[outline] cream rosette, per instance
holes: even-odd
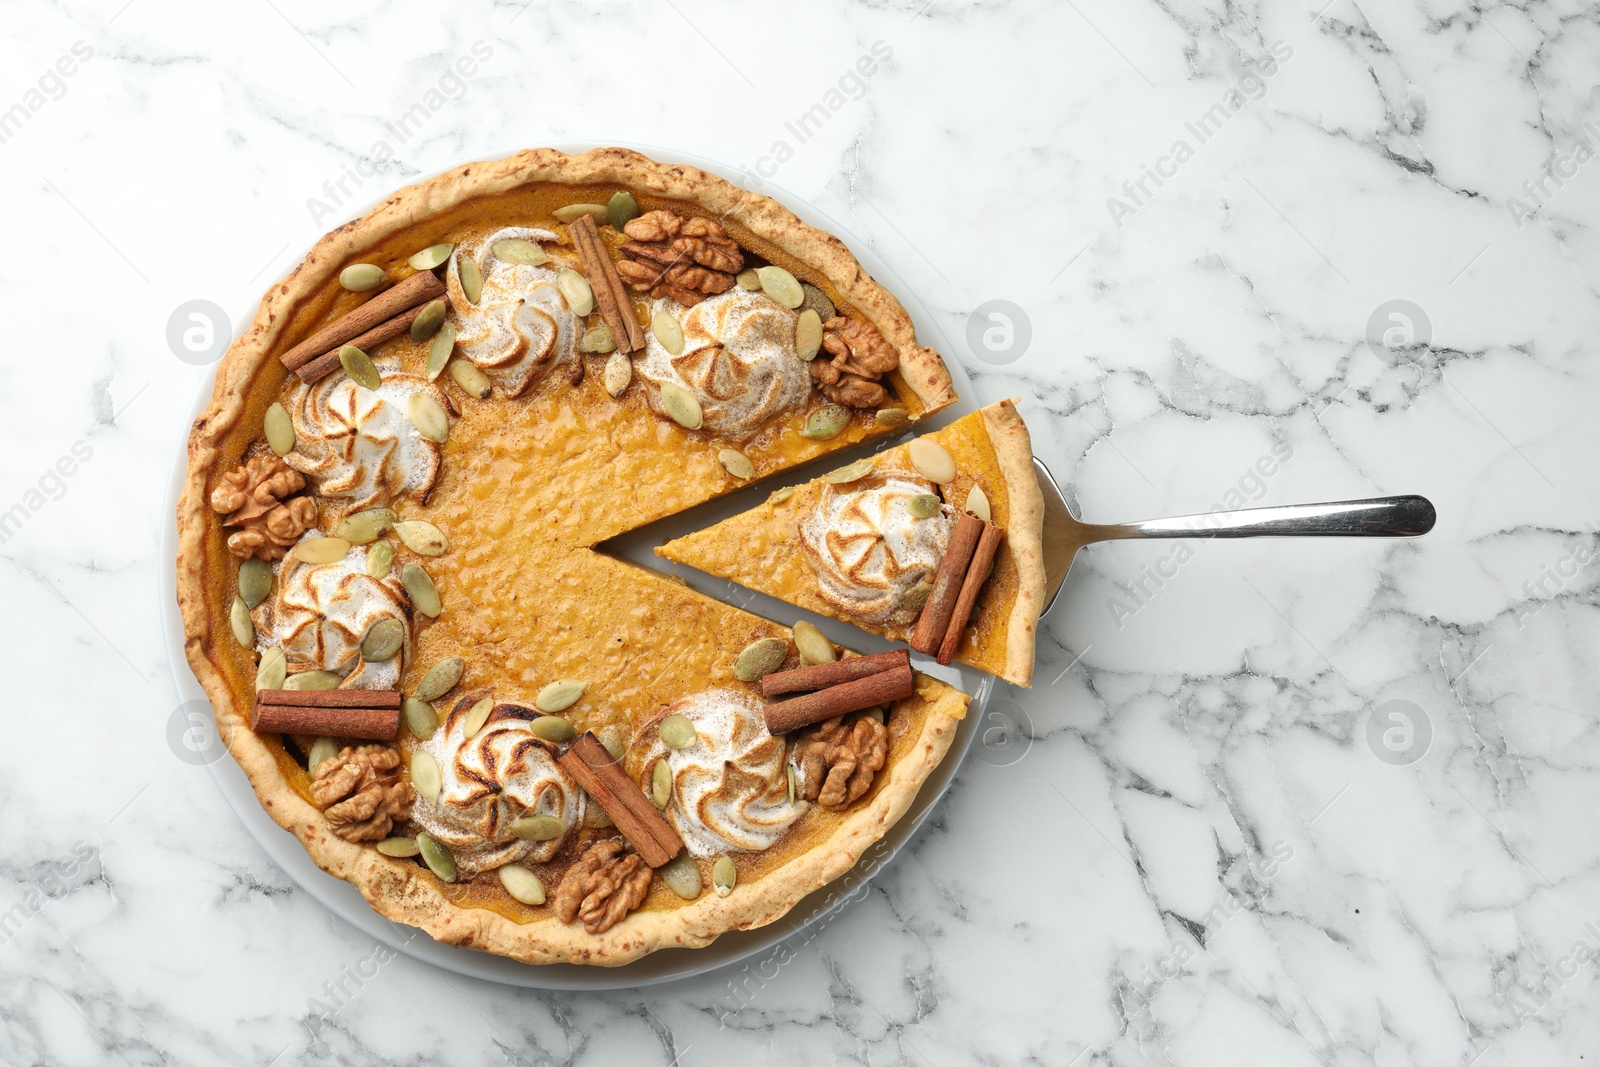
[[[646,351],[635,363],[635,370],[647,384],[647,399],[653,409],[664,414],[659,397],[660,386],[668,381],[685,387],[700,401],[704,429],[733,439],[751,436],[770,418],[803,405],[810,392],[808,365],[797,356],[795,340],[796,313],[763,293],[735,288],[686,308],[667,298],[654,301],[652,311],[669,315],[680,324],[684,340],[682,353],[673,356],[649,330]]]
[[[460,351],[483,371],[504,395],[516,397],[555,366],[577,358],[578,322],[556,284],[558,270],[566,264],[556,259],[538,266],[508,262],[493,254],[494,243],[511,238],[538,244],[557,241],[557,234],[541,229],[510,227],[493,232],[470,252],[482,275],[482,289],[477,304],[468,300],[461,287],[459,267],[460,248],[451,255],[445,277],[448,298],[457,323],[456,344]]]
[[[436,802],[418,796],[411,819],[449,850],[465,878],[512,862],[545,862],[554,857],[584,819],[585,797],[578,785],[560,769],[546,744],[529,733],[529,721],[540,713],[516,705],[498,704],[490,720],[470,738],[465,735],[465,721],[475,701],[462,699],[431,738],[418,744],[439,764],[442,786]],[[511,833],[510,825],[523,816],[551,815],[564,823],[567,831],[547,841],[524,840]]]
[[[261,651],[275,645],[283,649],[290,674],[312,670],[333,672],[344,677],[340,687],[360,689],[397,689],[412,640],[409,598],[398,577],[377,578],[366,573],[364,550],[354,547],[342,559],[317,565],[286,557],[279,565],[274,593],[254,609],[253,618]],[[364,661],[359,646],[374,623],[390,618],[399,620],[406,632],[400,651],[388,661]],[[306,536],[320,536],[313,530]]]
[[[777,842],[806,808],[805,801],[789,802],[785,739],[769,734],[762,717],[760,703],[748,694],[728,689],[715,689],[679,700],[662,714],[681,714],[696,727],[696,742],[684,750],[666,747],[651,729],[637,735],[634,755],[642,774],[643,788],[649,793],[655,761],[665,760],[672,777],[672,795],[667,812],[692,855],[706,859],[731,851],[763,851]]]
[[[937,486],[911,472],[881,471],[853,483],[824,486],[814,509],[799,525],[802,546],[818,580],[818,594],[841,612],[870,625],[910,625],[921,606],[902,607],[908,592],[923,581],[931,583],[946,550],[955,520],[952,510],[945,504],[931,517],[918,518],[909,510],[912,497],[937,493]]]
[[[439,388],[424,378],[398,371],[390,360],[380,362],[380,388],[368,391],[339,371],[295,389],[289,408],[296,436],[294,450],[282,458],[290,466],[305,475],[317,495],[344,503],[348,511],[384,506],[406,494],[420,501],[432,487],[439,471],[442,446],[419,432],[409,419],[408,404],[413,395],[426,392],[446,411],[449,405]]]

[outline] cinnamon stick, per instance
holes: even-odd
[[[985,521],[980,539],[972,557],[936,657],[938,664],[947,665],[951,662],[960,643],[982,587],[990,576],[997,551],[1005,536],[1004,527]]]
[[[412,308],[345,342],[367,352],[384,342],[407,332],[415,318],[419,315],[425,304]],[[339,352],[345,346],[341,345],[297,367],[294,372],[301,380],[308,383],[316,381],[340,367]]]
[[[397,738],[401,714],[401,694],[394,690],[356,690],[336,689],[320,691],[265,690],[258,692],[250,723],[251,729],[262,733],[286,733],[390,741]]]
[[[932,590],[919,617],[910,642],[912,648],[926,655],[933,655],[941,645],[962,587],[969,564],[984,528],[984,521],[969,513],[962,513],[937,572]]]
[[[909,653],[902,650],[837,660],[833,662],[800,667],[765,675],[760,682],[764,697],[771,698],[787,694],[814,691],[872,675],[900,666],[909,666]]]
[[[402,312],[442,296],[445,291],[444,285],[433,271],[419,271],[324,326],[283,354],[280,359],[287,369],[294,370],[329,351],[338,348]]]
[[[915,690],[914,675],[908,661],[904,665],[790,699],[766,704],[762,712],[768,729],[775,736],[837,716],[912,696]]]
[[[638,853],[652,867],[660,867],[678,855],[684,847],[682,838],[592,733],[587,732],[571,743],[557,759],[558,764],[599,804]]]
[[[595,219],[588,215],[581,215],[567,226],[596,299],[597,304],[619,350],[628,353],[642,348],[646,345],[643,328],[633,310],[631,298],[601,237]]]

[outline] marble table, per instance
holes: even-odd
[[[817,5],[495,3],[475,12],[406,0],[377,5],[66,0],[8,8],[0,126],[9,343],[0,367],[1,660],[9,673],[0,815],[0,1062],[17,1063],[1001,1064],[1571,1064],[1600,1052],[1600,927],[1597,547],[1600,281],[1600,8],[1575,2],[1214,3],[891,0],[830,13]],[[175,699],[156,617],[163,485],[204,374],[168,324],[192,300],[237,312],[352,208],[448,162],[572,138],[662,144],[713,157],[818,203],[885,258],[936,313],[985,401],[1017,395],[1038,449],[1091,521],[1407,492],[1434,499],[1440,524],[1418,542],[1131,542],[1087,549],[1041,631],[1036,686],[999,694],[949,795],[914,842],[845,913],[781,957],[645,991],[543,993],[459,978],[389,952],[338,920],[275,867],[172,738]]]

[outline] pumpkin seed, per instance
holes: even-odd
[[[685,900],[693,900],[699,896],[703,887],[702,878],[697,864],[692,856],[686,851],[656,870],[664,883],[676,894]]]
[[[651,785],[652,799],[656,807],[661,810],[665,810],[670,802],[673,783],[673,778],[669,764],[665,758],[658,758],[653,765],[651,775]]]
[[[494,701],[492,697],[484,697],[474,704],[468,711],[463,720],[463,735],[466,740],[473,737],[483,728],[494,708]]]
[[[659,399],[667,414],[680,425],[688,429],[699,429],[703,423],[703,416],[700,403],[693,393],[684,387],[670,381],[661,383],[659,390]]]
[[[487,399],[491,393],[491,381],[476,365],[465,358],[451,360],[448,365],[452,378],[468,393],[480,399]]]
[[[697,734],[693,723],[681,714],[674,713],[664,717],[657,726],[657,732],[661,741],[670,748],[685,749],[696,743]]]
[[[816,440],[826,440],[838,435],[849,423],[852,414],[848,409],[835,405],[827,405],[813,412],[808,418],[802,432],[803,436]]]
[[[793,627],[793,639],[802,661],[807,664],[818,664],[832,662],[837,659],[837,654],[832,644],[817,626],[803,620],[798,620]]]
[[[510,832],[519,839],[534,841],[550,841],[560,837],[567,831],[567,825],[561,818],[550,815],[533,815],[514,820],[509,826]]]
[[[352,345],[343,345],[339,351],[339,362],[349,378],[359,386],[371,390],[377,390],[381,384],[381,376],[370,358],[360,349]]]
[[[342,681],[342,677],[334,672],[322,670],[302,671],[287,677],[284,688],[295,691],[322,691],[337,688]]]
[[[784,306],[792,309],[800,307],[804,299],[804,293],[797,279],[788,271],[776,265],[767,265],[756,269],[761,287],[765,293]]]
[[[632,193],[624,190],[613,194],[606,206],[606,222],[614,228],[621,230],[626,223],[639,216],[640,212],[636,199]]]
[[[261,657],[255,681],[256,691],[267,689],[275,690],[284,688],[287,674],[285,654],[281,647],[274,646],[266,650]]]
[[[681,327],[674,317],[663,311],[657,311],[652,315],[651,322],[652,332],[660,344],[672,355],[681,355],[684,349],[684,338]]]
[[[520,865],[514,864],[505,864],[498,869],[499,879],[509,895],[520,902],[532,906],[543,905],[546,901],[546,892],[542,882],[534,872]]]
[[[787,784],[787,792],[788,802],[793,805],[796,798],[796,783],[794,766],[786,763],[785,768]]]
[[[441,444],[445,443],[449,433],[449,421],[446,412],[434,397],[428,393],[419,391],[412,394],[408,401],[407,408],[408,416],[413,425],[424,437]]]
[[[412,755],[410,763],[410,774],[412,783],[419,795],[429,802],[436,802],[442,787],[442,776],[438,763],[428,751],[418,748]]]
[[[866,457],[823,475],[824,480],[832,484],[846,484],[860,479],[873,470],[876,461],[874,457]]]
[[[369,628],[360,645],[360,650],[364,660],[371,662],[383,662],[391,659],[398,654],[405,638],[405,626],[400,620],[393,618],[385,618],[377,621]]]
[[[446,305],[444,300],[436,299],[424,305],[409,327],[409,334],[411,341],[419,343],[428,340],[437,334],[444,322],[446,314]]]
[[[272,572],[270,564],[263,560],[253,558],[244,561],[240,566],[238,577],[238,585],[239,595],[247,607],[252,609],[265,600],[269,593],[272,581]]]
[[[602,829],[609,828],[615,825],[613,821],[605,811],[597,805],[589,805],[585,807],[582,825],[588,829]]]
[[[576,737],[576,728],[567,720],[555,715],[544,715],[533,720],[529,725],[530,732],[535,736],[555,744],[562,744],[570,742]]]
[[[396,517],[394,511],[388,508],[374,508],[348,515],[341,523],[337,530],[337,535],[353,545],[366,545],[375,541],[393,527]]]
[[[426,375],[429,381],[437,379],[444,369],[453,352],[457,331],[455,326],[447,323],[442,326],[432,339],[426,366]]]
[[[395,523],[394,531],[406,547],[412,551],[425,556],[436,556],[441,554],[450,546],[443,532],[431,523],[421,520],[408,520]]]
[[[543,687],[536,697],[535,705],[541,712],[552,713],[562,711],[573,705],[583,694],[586,685],[581,681],[568,679],[554,682]]]
[[[340,750],[340,743],[333,738],[324,736],[316,739],[313,743],[308,753],[307,760],[308,771],[314,777],[319,766],[328,760],[336,757]]]
[[[837,313],[835,306],[829,297],[819,288],[808,283],[800,283],[804,296],[801,307],[816,312],[821,322],[826,322],[833,318]]]
[[[313,536],[300,541],[290,549],[288,555],[291,559],[315,565],[329,564],[342,560],[349,550],[351,544],[342,537]]]
[[[340,272],[339,281],[342,287],[351,292],[366,292],[374,289],[382,283],[385,277],[384,269],[374,264],[364,263],[349,265]]]
[[[746,646],[737,657],[733,666],[733,674],[740,681],[753,682],[780,669],[788,654],[789,644],[787,639],[776,637],[767,637],[755,641]]]
[[[626,737],[621,727],[616,725],[608,725],[600,728],[597,732],[597,736],[613,760],[620,761],[624,758],[626,747]]]
[[[447,261],[454,247],[452,243],[438,243],[427,247],[413,254],[408,260],[409,265],[418,271],[434,269]]]
[[[391,571],[395,551],[392,544],[386,541],[377,541],[367,551],[365,564],[367,574],[372,577],[381,579],[388,577]]]
[[[420,740],[426,740],[432,737],[438,726],[438,717],[432,706],[425,701],[414,696],[403,699],[402,714],[409,731]]]
[[[925,580],[912,587],[902,598],[900,604],[901,610],[919,614],[925,605],[932,590],[932,586]]]
[[[908,444],[908,454],[913,467],[926,478],[941,485],[952,481],[957,473],[954,459],[946,449],[937,442],[926,438],[917,438]]]
[[[451,853],[428,834],[420,833],[416,839],[421,857],[432,872],[443,882],[454,883],[457,879],[457,866]]]
[[[584,353],[605,354],[615,351],[616,345],[608,326],[600,325],[586,331],[578,343],[578,349]]]
[[[935,516],[940,513],[942,502],[939,496],[932,494],[919,494],[910,498],[907,506],[910,513],[914,518],[923,519]]]
[[[276,455],[283,456],[294,450],[296,435],[291,418],[282,404],[274,402],[266,411],[263,420],[263,431],[270,448]]]
[[[728,473],[734,477],[743,480],[748,480],[754,478],[756,473],[751,460],[742,453],[733,449],[725,448],[718,451],[718,457],[721,464]]]
[[[481,297],[483,282],[482,274],[476,261],[471,255],[464,253],[457,256],[457,271],[463,295],[470,304],[477,305]]]
[[[608,394],[613,397],[618,397],[627,389],[632,377],[632,361],[622,352],[613,352],[606,362],[603,373],[603,385]]]
[[[816,358],[821,347],[823,332],[821,319],[816,311],[808,308],[802,311],[796,320],[795,335],[796,354],[804,361],[810,362]]]
[[[761,289],[761,283],[759,275],[755,268],[746,268],[736,275],[736,283],[742,289],[748,291],[757,291]]]
[[[411,601],[418,611],[429,618],[436,618],[442,610],[442,603],[440,595],[430,575],[421,565],[414,562],[408,562],[402,567],[400,577]]]
[[[898,427],[910,423],[910,414],[908,410],[902,407],[886,407],[877,411],[874,417],[879,424],[888,427]]]
[[[420,851],[415,838],[407,837],[396,837],[383,840],[377,843],[375,847],[382,855],[398,858],[408,858],[417,856]]]
[[[557,274],[557,287],[565,299],[572,313],[577,316],[585,316],[593,311],[595,303],[592,287],[585,277],[571,268],[564,268]]]
[[[733,860],[725,855],[718,858],[713,866],[712,879],[715,890],[718,896],[725,897],[731,893],[737,881],[737,870]]]
[[[458,684],[464,672],[464,663],[460,657],[451,657],[437,662],[432,665],[415,688],[414,695],[420,701],[430,701],[438,699]]]
[[[581,203],[564,206],[556,209],[552,212],[558,220],[565,224],[569,224],[585,214],[593,216],[598,224],[608,222],[607,208],[603,204]]]
[[[769,497],[766,503],[776,505],[784,503],[793,497],[795,490],[795,486],[787,486],[774,491]]]
[[[974,485],[968,495],[964,509],[986,522],[992,521],[992,516],[990,504],[986,494],[980,486]]]
[[[550,257],[541,246],[533,241],[519,238],[506,238],[494,242],[491,247],[492,254],[500,260],[516,265],[538,266],[547,263]]]

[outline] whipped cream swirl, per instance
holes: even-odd
[[[859,621],[875,625],[910,625],[919,609],[901,607],[907,593],[921,581],[931,583],[946,550],[956,517],[948,504],[927,519],[912,516],[909,503],[914,496],[937,493],[937,486],[913,473],[891,470],[876,472],[863,480],[839,486],[825,485],[813,511],[798,524],[803,548],[818,578],[818,594],[838,610]]]
[[[253,610],[253,617],[260,651],[275,645],[283,649],[290,673],[312,670],[330,671],[343,676],[342,689],[397,689],[412,638],[409,598],[398,577],[376,578],[366,573],[364,549],[353,548],[341,560],[317,565],[286,558],[278,564],[276,591]],[[398,619],[407,630],[401,651],[388,661],[365,662],[360,651],[361,641],[373,624],[385,618]],[[306,536],[319,536],[313,529]]]
[[[488,721],[472,738],[465,737],[465,720],[476,700],[471,696],[460,700],[433,737],[419,744],[440,766],[442,787],[436,802],[417,797],[411,819],[450,850],[461,873],[467,877],[516,861],[548,862],[582,823],[586,801],[582,790],[557,764],[548,746],[528,732],[529,722],[541,713],[514,704],[498,704]],[[555,816],[568,827],[561,836],[545,841],[522,840],[508,829],[517,818],[536,815]]]
[[[575,358],[579,324],[555,283],[561,262],[555,260],[540,266],[510,263],[494,255],[493,246],[496,241],[515,238],[538,244],[558,241],[557,235],[547,230],[508,226],[490,234],[471,253],[484,280],[478,304],[470,303],[462,290],[459,273],[460,248],[451,255],[445,277],[448,297],[458,324],[457,346],[506,396],[517,396],[555,366]]]
[[[295,447],[283,460],[306,477],[319,496],[344,502],[350,512],[387,505],[406,493],[419,500],[431,489],[438,474],[442,446],[421,434],[409,419],[408,402],[415,393],[427,392],[448,411],[445,395],[427,379],[397,371],[393,359],[379,362],[381,382],[377,391],[363,388],[338,371],[312,383],[297,386],[288,404],[296,436]]]
[[[672,775],[673,790],[668,812],[692,856],[707,858],[731,851],[762,851],[776,843],[805,809],[804,801],[788,802],[785,739],[769,734],[762,717],[760,703],[751,696],[731,689],[715,689],[682,699],[662,712],[681,714],[695,724],[697,742],[682,751],[666,747],[651,728],[636,735],[634,754],[647,789],[656,759],[665,759]]]
[[[667,298],[655,301],[651,311],[671,315],[681,326],[685,344],[679,356],[670,354],[650,330],[645,355],[635,361],[635,370],[652,388],[647,389],[647,400],[658,413],[665,413],[659,401],[659,385],[669,381],[688,388],[700,400],[704,429],[729,438],[749,437],[773,416],[802,406],[810,393],[810,376],[806,363],[797,356],[795,342],[796,314],[763,293],[734,288],[687,308]]]

